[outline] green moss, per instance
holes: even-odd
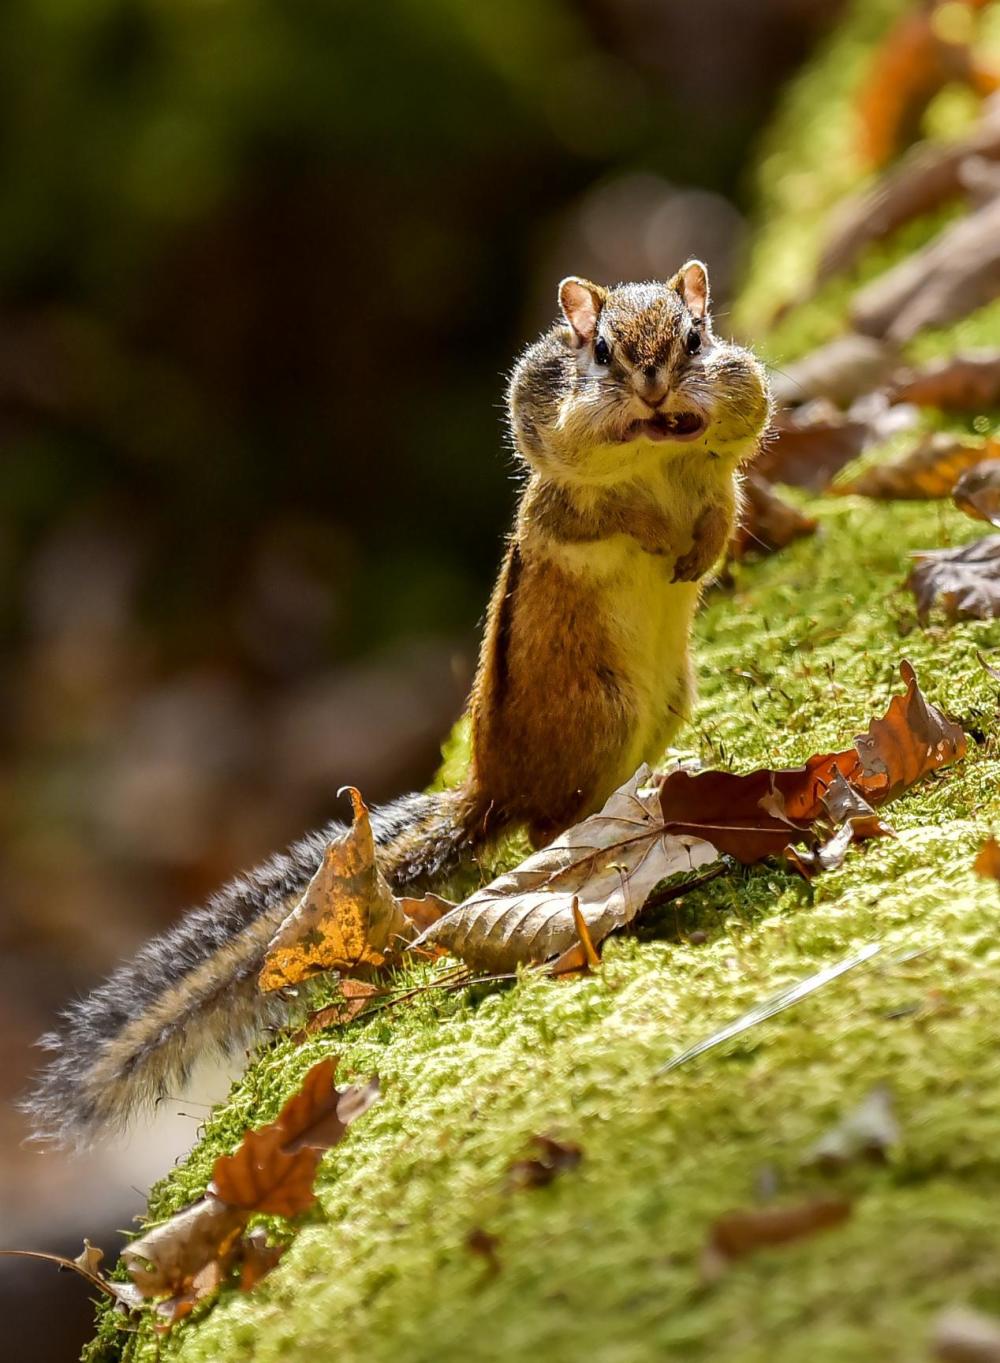
[[[912,605],[900,588],[910,549],[969,537],[977,528],[944,505],[887,505],[836,498],[809,503],[820,533],[762,564],[738,566],[733,591],[713,594],[698,622],[701,699],[690,735],[705,761],[743,768],[792,761],[850,740],[898,689],[897,660],[910,656],[930,696],[975,724],[985,737],[962,766],[924,782],[891,811],[899,836],[852,852],[843,868],[808,885],[770,865],[695,890],[636,935],[609,942],[600,974],[568,985],[531,978],[477,998],[435,992],[297,1048],[282,1039],[258,1057],[191,1157],[153,1192],[151,1214],[163,1217],[203,1191],[214,1156],[236,1144],[247,1126],[268,1119],[315,1059],[339,1052],[342,1079],[380,1072],[385,1096],[322,1163],[319,1206],[274,1274],[248,1296],[228,1292],[200,1322],[183,1324],[159,1344],[144,1322],[136,1336],[120,1335],[128,1360],[310,1360],[330,1354],[374,1360],[544,1357],[551,1360],[740,1359],[742,1363],[911,1359],[920,1355],[930,1315],[955,1297],[1000,1309],[993,1264],[1000,1189],[995,1133],[1000,1110],[1000,1060],[995,1045],[998,891],[970,870],[977,843],[1000,814],[996,689],[974,655],[1000,643],[996,624],[914,630]],[[699,1285],[698,1254],[713,1217],[751,1200],[757,1172],[770,1165],[790,1198],[828,1184],[798,1167],[804,1150],[845,1107],[883,1078],[894,1086],[905,1143],[885,1170],[857,1169],[834,1181],[858,1199],[850,1222],[816,1239],[753,1256],[708,1290]],[[769,1023],[660,1080],[658,1065],[765,995],[872,940],[884,945],[876,960]],[[504,1171],[540,1130],[578,1140],[584,1162],[544,1191],[509,1193]],[[464,1244],[477,1226],[498,1237],[501,1269],[495,1276]]]

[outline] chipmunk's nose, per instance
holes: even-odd
[[[668,391],[667,385],[663,380],[661,372],[656,366],[648,365],[636,375],[636,386],[638,394],[642,400],[654,409],[660,405],[666,396]]]

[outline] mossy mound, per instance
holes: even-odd
[[[134,1331],[105,1313],[88,1359],[313,1363],[316,1359],[437,1360],[545,1358],[550,1363],[739,1359],[739,1363],[902,1363],[923,1356],[932,1315],[955,1300],[1000,1312],[995,1229],[1000,1222],[1000,1056],[995,1019],[1000,962],[1000,888],[972,872],[977,846],[1000,817],[1000,738],[997,687],[975,656],[1000,644],[1000,625],[972,623],[919,630],[904,582],[911,550],[972,539],[981,531],[947,504],[876,504],[852,497],[801,498],[820,531],[763,563],[737,565],[732,588],[710,594],[696,627],[701,699],[688,739],[708,766],[788,765],[850,741],[899,689],[898,661],[911,659],[926,693],[972,734],[966,761],[925,780],[890,808],[898,836],[852,849],[843,867],[809,884],[776,865],[732,873],[639,922],[637,933],[607,942],[601,971],[567,984],[535,978],[458,994],[434,992],[301,1045],[284,1038],[262,1050],[189,1159],[152,1193],[150,1215],[159,1220],[204,1192],[214,1158],[272,1115],[318,1058],[340,1054],[339,1082],[379,1072],[385,1096],[322,1162],[318,1203],[276,1271],[248,1295],[229,1290],[163,1339],[145,1317]],[[836,1189],[854,1200],[851,1218],[819,1236],[752,1255],[706,1287],[698,1259],[714,1219],[757,1198],[763,1172],[789,1200]],[[784,171],[806,174],[815,155],[796,109],[841,138],[849,93],[867,51],[899,4],[862,5],[790,97],[768,153]],[[803,1156],[825,1129],[880,1081],[891,1086],[904,1137],[884,1167],[859,1166],[830,1177],[803,1168]],[[807,261],[831,199],[851,186],[846,180],[786,219],[776,170],[744,315],[772,297],[783,259]],[[773,992],[872,942],[880,954],[790,1010],[662,1077],[662,1063]],[[772,352],[797,353],[841,327],[852,281],[833,281],[826,296],[792,311],[769,341]],[[544,1189],[512,1192],[505,1172],[542,1131],[579,1143],[583,1161]],[[944,333],[916,338],[914,353],[945,353],[996,316],[996,306]],[[918,223],[859,267],[865,278],[930,234],[934,224]],[[497,1271],[467,1246],[475,1230],[496,1237]]]

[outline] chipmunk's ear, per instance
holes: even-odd
[[[710,295],[707,268],[700,260],[692,259],[685,263],[671,281],[671,285],[680,295],[694,318],[699,319],[707,315],[710,304]]]
[[[593,339],[601,309],[606,301],[607,291],[600,286],[577,277],[568,277],[560,283],[558,292],[560,307],[573,332],[577,347],[582,346]]]

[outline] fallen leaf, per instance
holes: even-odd
[[[744,479],[741,515],[730,545],[730,554],[738,560],[753,554],[768,554],[785,547],[796,539],[814,533],[817,527],[816,521],[779,497],[769,483],[758,473],[751,470]]]
[[[784,483],[815,491],[823,491],[837,472],[861,453],[872,437],[867,422],[852,420],[825,402],[817,401],[791,411],[777,413],[759,455],[753,462],[752,470],[772,483]]]
[[[583,1158],[581,1148],[576,1144],[559,1141],[547,1135],[532,1136],[532,1142],[538,1153],[532,1157],[527,1157],[510,1164],[508,1171],[508,1184],[515,1189],[533,1189],[547,1186],[558,1174],[575,1168]]]
[[[339,997],[332,1003],[312,1013],[302,1028],[294,1035],[293,1040],[299,1043],[325,1029],[345,1025],[356,1019],[373,999],[384,997],[388,991],[364,981],[346,978],[338,982]]]
[[[856,494],[878,499],[922,500],[951,496],[957,480],[967,470],[981,463],[995,448],[993,442],[972,444],[942,433],[935,433],[924,437],[907,453],[890,463],[872,467],[852,479],[836,482],[830,490],[839,495]]]
[[[1000,881],[1000,846],[995,837],[991,834],[980,847],[973,865],[974,871],[982,877]]]
[[[821,800],[833,825],[850,824],[857,839],[888,836],[895,836],[895,830],[881,818],[857,789],[846,781],[838,769],[836,770]]]
[[[890,343],[902,345],[925,327],[943,326],[961,318],[994,299],[1000,292],[1000,199],[996,199],[943,229],[931,242],[873,280],[854,295],[849,313],[853,327],[864,334],[886,338]]]
[[[762,1249],[802,1239],[840,1224],[851,1215],[852,1204],[844,1197],[830,1196],[784,1206],[768,1205],[730,1212],[722,1216],[711,1226],[705,1252],[702,1258],[702,1276],[711,1282],[734,1261]]]
[[[248,1292],[275,1267],[287,1248],[287,1245],[268,1243],[266,1229],[258,1227],[245,1237],[242,1246],[241,1269],[239,1286],[241,1291]]]
[[[916,598],[918,619],[925,624],[935,603],[939,603],[950,622],[961,619],[992,619],[1000,615],[1000,535],[990,535],[957,548],[922,551],[913,555],[914,563],[906,582]]]
[[[905,369],[897,372],[885,388],[891,403],[909,403],[949,410],[981,412],[1000,403],[1000,349],[985,349],[956,354],[933,361],[917,369]]]
[[[952,491],[952,498],[956,507],[972,518],[989,522],[995,526],[1000,526],[1000,459],[989,459],[972,467],[960,476]],[[991,442],[991,448],[996,448],[996,442]]]
[[[413,933],[391,889],[378,868],[367,807],[356,789],[348,788],[354,811],[354,824],[326,847],[320,866],[297,904],[272,938],[258,979],[260,990],[271,991],[300,983],[325,970],[353,970],[360,966],[381,967]]]
[[[1000,1319],[962,1307],[952,1307],[942,1312],[935,1320],[932,1335],[931,1346],[933,1357],[941,1363],[1000,1363]]]
[[[878,1085],[853,1109],[818,1140],[804,1158],[803,1163],[833,1172],[860,1158],[884,1163],[888,1154],[900,1141],[900,1130],[894,1114],[891,1093],[886,1085]]]
[[[299,1091],[286,1102],[274,1122],[247,1133],[234,1154],[220,1157],[214,1165],[210,1193],[232,1207],[255,1213],[269,1213],[293,1217],[308,1209],[314,1201],[313,1183],[320,1154],[340,1142],[350,1122],[363,1113],[378,1097],[378,1080],[373,1080],[364,1086],[337,1090],[333,1081],[336,1062],[329,1058],[310,1068]]]
[[[981,118],[966,135],[954,141],[923,143],[911,149],[899,163],[880,177],[873,186],[843,200],[831,216],[830,234],[822,251],[816,279],[821,283],[853,266],[868,245],[884,239],[907,222],[930,213],[969,191],[966,167],[968,161],[1000,158],[1000,109],[987,105]]]
[[[794,407],[815,399],[825,399],[839,407],[847,407],[858,397],[888,380],[898,365],[898,351],[881,340],[854,332],[848,332],[833,339],[769,375],[772,396],[778,408]]]
[[[500,1271],[501,1265],[498,1253],[499,1239],[480,1227],[474,1227],[466,1237],[465,1244],[469,1251],[482,1257],[487,1262],[491,1275],[495,1275]]]
[[[133,1281],[145,1297],[183,1297],[188,1293],[194,1280],[206,1266],[215,1261],[228,1260],[247,1221],[248,1213],[228,1205],[210,1194],[198,1202],[186,1208],[125,1247],[121,1257]]]
[[[476,969],[507,970],[521,963],[546,961],[565,952],[579,941],[572,905],[577,901],[593,942],[598,944],[610,931],[633,920],[658,882],[717,860],[717,850],[702,838],[666,833],[649,769],[642,766],[626,784],[612,794],[601,811],[567,830],[552,843],[472,895],[415,940],[415,949],[429,944],[443,948]]]
[[[171,1324],[182,1318],[219,1284],[232,1267],[242,1262],[244,1282],[258,1282],[272,1256],[258,1239],[241,1237],[249,1217],[260,1212],[295,1217],[314,1202],[313,1182],[322,1152],[340,1141],[348,1125],[365,1111],[378,1096],[377,1080],[338,1091],[333,1082],[337,1062],[329,1057],[309,1069],[299,1090],[285,1103],[274,1122],[247,1132],[237,1150],[216,1160],[207,1196],[126,1246],[121,1257],[143,1297],[165,1298],[158,1308]]]
[[[903,14],[890,29],[872,57],[870,67],[856,97],[863,156],[874,167],[882,166],[917,137],[922,116],[932,98],[944,87],[961,81],[983,97],[998,88],[997,73],[979,59],[972,42],[971,21],[968,41],[957,41],[936,23],[935,6],[931,4]]]
[[[841,866],[852,843],[856,841],[853,829],[850,824],[845,824],[824,842],[813,848],[799,848],[789,845],[785,850],[785,856],[789,863],[808,880],[818,874],[836,869]]]

